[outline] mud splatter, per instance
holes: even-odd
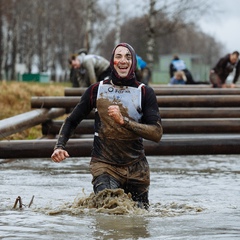
[[[97,104],[98,112],[101,119],[102,125],[99,132],[99,136],[102,137],[102,136],[107,137],[114,139],[116,138],[119,139],[137,139],[138,137],[137,135],[116,123],[115,122],[109,115],[108,117],[108,108],[110,105],[114,105],[115,104],[107,99],[101,98],[102,99],[98,99]],[[118,104],[118,105],[123,116],[129,117],[127,111],[128,110],[121,105],[123,104]]]
[[[72,204],[65,204],[47,212],[50,215],[54,215],[62,213],[76,214],[83,214],[100,213],[120,215],[129,214],[142,214],[147,211],[143,209],[138,208],[136,202],[133,201],[130,194],[126,194],[122,189],[106,189],[96,194],[92,193],[87,197],[77,197]]]
[[[92,193],[88,196],[83,197],[77,196],[73,202],[74,203],[65,203],[53,209],[45,209],[45,213],[49,215],[65,214],[76,215],[84,214],[87,215],[93,215],[101,213],[105,214],[120,215],[142,215],[152,217],[173,217],[185,214],[194,214],[202,212],[204,209],[198,206],[192,206],[186,203],[186,204],[181,203],[181,204],[173,202],[164,204],[158,203],[151,205],[148,211],[144,209],[139,208],[136,203],[132,199],[130,194],[126,194],[122,189],[106,189],[96,194]]]

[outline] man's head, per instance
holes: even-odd
[[[75,69],[80,68],[80,66],[81,64],[79,59],[74,55],[72,55],[70,59],[68,61],[71,66],[71,67]]]
[[[114,73],[118,78],[131,79],[134,75],[134,73],[136,69],[136,54],[134,50],[129,44],[125,43],[120,43],[115,47],[113,51],[111,60],[110,65]]]
[[[234,64],[238,61],[239,53],[238,51],[234,51],[231,55],[230,53],[230,61],[233,65]]]

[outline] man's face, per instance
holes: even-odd
[[[78,59],[74,59],[73,61],[72,59],[72,67],[75,69],[80,68],[80,61]]]
[[[114,67],[116,71],[121,78],[125,78],[127,76],[132,65],[132,57],[131,53],[128,49],[128,48],[121,46],[120,46],[116,48],[114,55]]]
[[[230,60],[232,64],[235,64],[237,62],[238,58],[237,54],[231,54],[230,56]]]

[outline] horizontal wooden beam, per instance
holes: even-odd
[[[196,107],[239,107],[240,99],[240,95],[224,95],[224,97],[220,95],[195,95],[191,96],[157,96],[158,107],[191,107],[189,108]],[[34,108],[69,108],[69,109],[74,107],[80,102],[80,97],[31,97],[31,107]]]
[[[161,108],[163,107],[159,108],[159,109],[162,119],[167,118],[240,118],[240,107],[236,108],[237,107],[231,108],[181,108]],[[94,110],[86,117],[89,119],[93,119],[95,115],[95,114]]]
[[[226,119],[220,118],[215,118],[211,119],[162,119],[162,123],[163,129],[164,134],[183,134],[187,133],[191,134],[196,133],[240,133],[240,118],[233,118],[235,119],[230,118]],[[42,131],[43,135],[57,135],[64,121],[48,121],[42,124]],[[75,134],[81,135],[82,134],[94,134],[94,120],[83,120],[75,130]]]
[[[41,108],[43,109],[38,109],[14,116],[6,119],[0,120],[0,138],[3,138],[16,133],[40,124],[48,119],[53,119],[61,116],[65,114],[65,109],[63,108],[55,108],[49,109]]]
[[[164,135],[162,139],[158,144],[150,141],[144,141],[145,152],[147,156],[176,155],[200,155],[223,154],[240,154],[240,134],[233,135],[233,134],[228,135],[198,134],[200,135],[193,134],[191,135]],[[37,158],[50,158],[56,141],[57,140],[49,139],[47,140],[22,140],[0,141],[0,159],[4,159]],[[86,157],[90,156],[92,148],[93,138],[89,139],[70,139],[68,142],[66,147],[71,157]]]
[[[168,88],[164,87],[162,88],[154,88],[154,90],[155,94],[161,96],[168,95],[172,96],[170,95],[240,95],[240,88]],[[65,96],[81,96],[86,90],[86,88],[65,88],[64,92]]]

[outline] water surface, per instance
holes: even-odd
[[[240,169],[240,155],[211,155],[209,156],[164,156],[148,157],[151,170],[151,183],[149,197],[151,206],[149,212],[128,207],[128,211],[116,214],[104,212],[99,212],[95,209],[90,209],[86,207],[73,208],[74,203],[79,200],[88,198],[92,192],[91,177],[88,167],[90,158],[70,158],[63,162],[57,164],[48,159],[22,159],[6,162],[1,159],[0,170],[0,239],[7,239],[124,239],[236,239],[240,239],[240,189],[239,185]],[[19,195],[24,205],[20,210],[19,205],[13,210],[14,202]],[[32,196],[34,196],[33,204],[28,208]]]

